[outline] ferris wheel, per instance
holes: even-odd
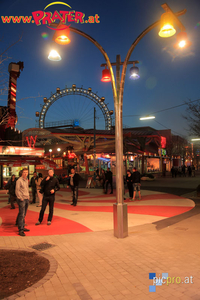
[[[110,130],[112,126],[112,120],[111,115],[113,114],[113,110],[109,110],[104,97],[99,97],[96,93],[92,92],[92,88],[85,89],[82,87],[78,89],[74,83],[71,88],[67,87],[63,89],[57,88],[56,93],[52,93],[50,98],[44,97],[44,103],[42,106],[41,112],[37,111],[36,113],[36,117],[39,117],[38,124],[38,128],[63,127],[80,127],[86,129],[93,128],[94,124],[94,106],[96,109],[96,128]]]

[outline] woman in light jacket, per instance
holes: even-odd
[[[39,174],[36,180],[35,181],[37,193],[39,200],[39,205],[37,205],[37,207],[41,207],[42,206],[42,202],[43,196],[40,192],[41,188],[41,183],[43,179],[42,177],[42,173],[39,173]]]

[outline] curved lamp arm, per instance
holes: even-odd
[[[107,54],[101,45],[94,39],[89,35],[80,30],[73,27],[70,27],[70,31],[74,32],[86,38],[94,44],[100,51],[103,55],[105,59],[111,75],[111,80],[113,93],[114,101],[116,101],[117,97],[116,85],[115,80],[113,69],[109,58]]]
[[[120,86],[119,99],[121,100],[121,104],[122,106],[123,99],[123,95],[125,79],[126,70],[127,68],[128,62],[133,51],[136,46],[139,42],[146,34],[160,24],[160,20],[158,20],[146,28],[135,40],[132,44],[130,48],[129,49],[123,64],[121,79]],[[186,10],[185,9],[180,11],[174,14],[177,16],[179,16],[185,14]]]

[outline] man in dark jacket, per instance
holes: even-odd
[[[79,174],[75,172],[75,170],[73,167],[71,170],[71,174],[69,176],[69,182],[68,186],[70,186],[72,191],[72,201],[71,205],[76,206],[77,204],[78,196],[78,192],[79,178]]]
[[[106,190],[105,194],[107,194],[108,186],[108,184],[110,184],[111,190],[110,194],[113,194],[113,175],[110,169],[111,168],[107,168],[106,175]]]
[[[134,189],[133,200],[135,200],[136,192],[137,190],[139,195],[139,200],[141,200],[141,196],[140,187],[141,186],[140,181],[141,176],[139,171],[134,167],[133,170],[132,178],[133,184]]]
[[[31,200],[30,204],[35,203],[36,203],[36,194],[37,192],[35,180],[37,179],[37,172],[34,172],[34,174],[32,178],[31,177],[30,185],[32,189],[32,202]]]
[[[47,225],[51,225],[51,223],[53,216],[53,212],[55,197],[55,192],[59,190],[60,188],[59,184],[58,179],[53,176],[54,174],[54,170],[52,169],[51,168],[48,172],[48,176],[43,179],[41,183],[41,188],[40,192],[43,193],[42,207],[40,211],[38,222],[34,225],[40,225],[43,219],[44,213],[46,209],[47,204],[49,203],[49,212]]]
[[[16,186],[16,178],[14,174],[11,177],[11,178],[5,186],[5,189],[8,190],[9,196],[10,197],[11,209],[15,209],[15,207],[14,203],[16,200],[15,188]]]

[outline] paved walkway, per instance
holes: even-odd
[[[200,248],[199,233],[200,221],[198,207],[194,207],[194,202],[189,199],[164,193],[148,191],[142,191],[142,200],[133,202],[127,200],[128,210],[129,237],[123,239],[118,239],[113,236],[113,225],[112,206],[115,201],[115,195],[103,195],[101,190],[81,189],[77,207],[72,207],[70,203],[71,193],[64,191],[59,191],[56,198],[54,217],[51,227],[46,225],[46,221],[40,226],[34,225],[38,217],[39,209],[34,205],[29,205],[29,210],[27,215],[26,222],[31,230],[26,237],[17,236],[17,230],[14,226],[15,217],[17,210],[10,210],[6,201],[5,190],[0,193],[0,242],[1,248],[30,249],[35,245],[46,243],[53,246],[41,252],[52,257],[51,263],[55,269],[48,274],[47,280],[39,282],[27,291],[23,291],[17,295],[12,296],[8,299],[27,299],[31,300],[56,299],[70,300],[127,299],[200,299]],[[165,277],[168,273],[168,279],[163,279],[163,285],[158,279],[156,287],[148,276]],[[75,227],[75,232],[69,229]],[[55,261],[58,265],[56,270]]]

